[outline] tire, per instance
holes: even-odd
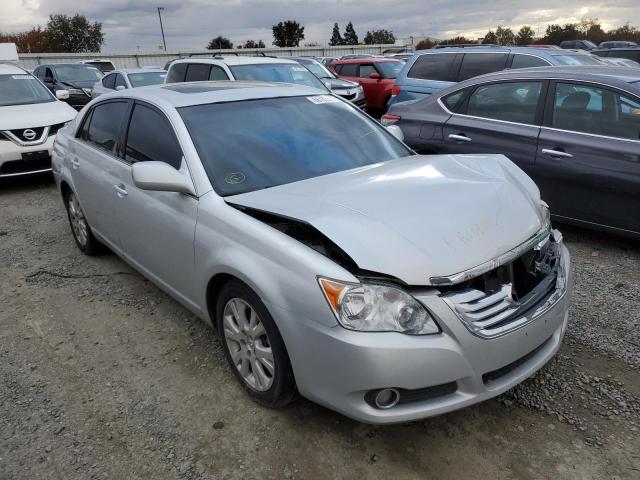
[[[227,359],[236,378],[253,400],[266,407],[279,408],[290,404],[297,396],[295,381],[289,358],[284,343],[277,327],[271,316],[257,294],[242,282],[235,280],[231,280],[223,286],[218,296],[216,307],[216,321],[220,340]]]
[[[103,252],[105,248],[94,236],[75,194],[73,191],[69,191],[66,196],[65,201],[65,205],[67,210],[68,218],[73,237],[78,248],[85,254],[89,256],[93,256]]]

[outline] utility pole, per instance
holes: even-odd
[[[164,51],[166,52],[167,50],[165,37],[163,27],[161,15],[161,11],[164,10],[164,7],[157,7],[158,14],[160,23],[161,31],[163,42]]]

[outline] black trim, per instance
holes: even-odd
[[[549,337],[543,343],[527,354],[511,363],[493,371],[483,374],[482,379],[485,385],[489,384],[507,375],[527,362],[544,348],[553,337]]]
[[[453,394],[457,391],[457,384],[456,381],[447,383],[418,389],[403,389],[397,388],[399,395],[399,400],[396,406],[406,404],[425,401]],[[379,410],[375,403],[375,396],[383,389],[376,389],[370,391],[365,394],[364,398],[367,403],[375,409]]]

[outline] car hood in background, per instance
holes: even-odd
[[[96,81],[97,80],[91,80],[87,81],[75,81],[61,82],[62,85],[67,87],[74,88],[82,89],[83,88],[91,88],[95,85]]]
[[[330,85],[332,90],[340,90],[356,88],[360,85],[358,83],[346,80],[340,79],[330,79]]]
[[[25,128],[30,128],[54,125],[72,120],[77,115],[77,111],[64,102],[58,101],[22,105],[4,106],[0,107],[0,130],[9,130]]]
[[[227,202],[277,214],[309,223],[343,249],[361,269],[391,275],[410,285],[427,285],[431,276],[446,276],[461,272],[493,259],[527,240],[541,228],[538,189],[528,176],[502,155],[434,155],[430,156],[413,156],[225,198]]]

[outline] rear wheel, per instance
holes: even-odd
[[[257,295],[243,283],[233,280],[222,287],[217,302],[216,317],[218,329],[226,356],[236,377],[251,397],[262,405],[273,408],[287,406],[296,396],[296,388],[293,373],[284,343],[275,323],[264,305]]]
[[[74,192],[70,191],[66,197],[66,204],[69,221],[74,239],[79,249],[84,253],[89,256],[98,254],[103,250],[103,246],[95,237],[92,232],[77,198]]]

